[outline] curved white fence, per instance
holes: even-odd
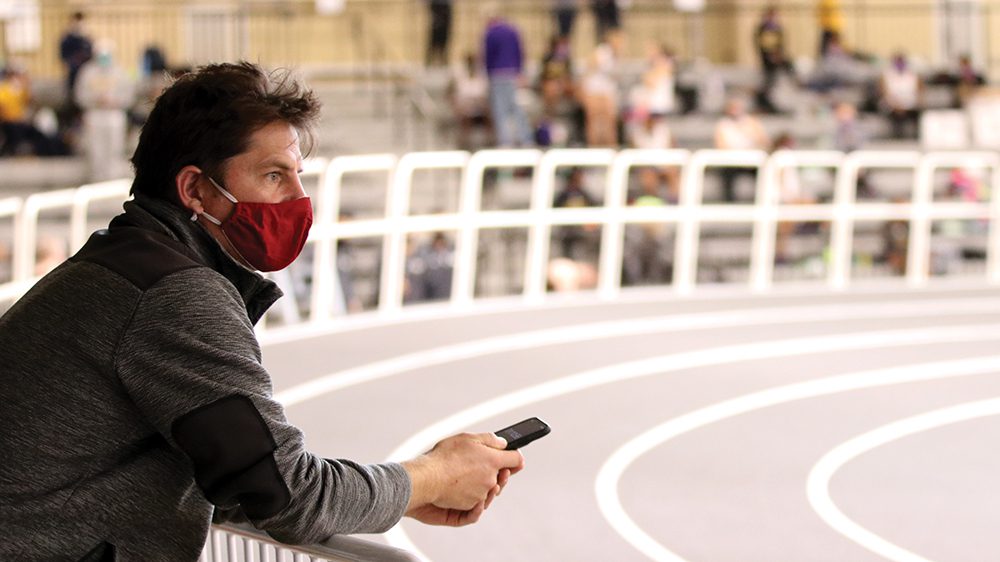
[[[1000,282],[1000,231],[996,227],[1000,209],[1000,155],[992,151],[966,152],[860,151],[847,154],[830,151],[780,151],[769,155],[761,151],[572,149],[543,151],[517,150],[453,151],[353,156],[309,160],[303,175],[317,178],[316,220],[308,242],[315,246],[308,321],[321,322],[334,318],[339,284],[336,266],[337,240],[381,236],[383,243],[378,309],[392,315],[402,309],[407,237],[411,234],[439,231],[453,232],[456,242],[451,304],[463,307],[475,299],[478,236],[486,228],[523,228],[529,231],[522,296],[534,302],[546,297],[546,273],[553,225],[602,225],[597,291],[602,298],[614,299],[620,290],[626,224],[667,223],[676,225],[673,289],[682,294],[696,288],[701,223],[731,223],[752,225],[749,285],[761,291],[772,286],[777,223],[781,221],[822,221],[831,223],[829,266],[826,281],[834,290],[846,287],[851,281],[854,224],[861,220],[900,220],[910,224],[906,280],[912,286],[927,282],[932,220],[950,219],[988,221],[986,279]],[[86,240],[89,208],[97,200],[124,200],[129,195],[127,179],[0,201],[0,219],[14,219],[13,280],[0,286],[0,301],[13,301],[33,283],[39,212],[55,209],[69,212],[70,251],[78,249]],[[452,213],[428,215],[408,214],[415,171],[452,169],[462,174],[458,211]],[[681,188],[678,204],[659,207],[629,207],[626,203],[630,169],[639,166],[680,166]],[[387,173],[387,193],[383,218],[339,221],[342,186],[347,175],[374,171]],[[603,207],[553,209],[556,171],[567,166],[606,168]],[[482,210],[481,203],[486,170],[532,168],[530,207],[516,210]],[[832,202],[821,204],[784,204],[779,201],[779,183],[783,169],[829,168],[836,174]],[[703,203],[706,167],[758,168],[755,201],[744,204]],[[954,167],[989,169],[990,200],[974,202],[933,201],[935,172]],[[909,199],[898,203],[857,201],[855,192],[860,172],[868,168],[912,170],[913,178]],[[285,317],[299,318],[293,304]]]

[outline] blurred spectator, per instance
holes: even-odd
[[[909,229],[909,220],[890,220],[885,222],[882,232],[883,244],[882,260],[887,264],[893,274],[899,276],[905,275],[907,261]]]
[[[79,72],[85,63],[92,58],[92,42],[85,32],[84,25],[85,15],[79,11],[73,13],[69,24],[60,41],[60,58],[66,68],[66,102],[71,114],[75,115],[77,111],[74,105],[76,101],[76,83]]]
[[[758,52],[763,72],[763,81],[757,97],[759,110],[769,113],[777,113],[778,111],[771,98],[773,89],[776,84],[780,72],[793,73],[791,66],[786,57],[784,42],[784,32],[775,7],[771,6],[766,9],[755,35],[755,46]]]
[[[864,64],[856,60],[854,56],[843,44],[839,34],[833,33],[826,40],[824,53],[819,60],[808,82],[809,87],[821,92],[826,92],[836,89],[864,83],[867,73]]]
[[[91,180],[96,181],[112,179],[126,175],[123,167],[127,122],[127,110],[131,107],[134,97],[134,85],[122,68],[116,64],[113,53],[113,44],[106,40],[98,41],[95,59],[85,64],[81,70],[77,91],[77,102],[84,111],[85,140],[90,166]]]
[[[671,249],[667,236],[668,232],[665,223],[645,223],[626,226],[626,245],[629,249],[623,257],[623,282],[630,285],[659,284],[668,282],[672,269],[668,253]],[[642,194],[633,201],[632,205],[638,207],[662,207],[668,203],[663,197],[659,170],[652,167],[641,168],[639,177]]]
[[[597,225],[590,224],[586,225],[568,225],[557,227],[554,233],[560,244],[562,257],[578,260],[587,260],[596,254],[598,241],[599,229]],[[597,206],[598,202],[587,191],[584,184],[584,172],[582,168],[572,168],[567,176],[562,188],[554,197],[553,208],[580,208]]]
[[[427,0],[430,16],[429,42],[426,57],[426,66],[446,65],[448,61],[447,50],[450,36],[452,21],[452,0]]]
[[[860,123],[857,116],[857,110],[853,104],[845,101],[841,101],[836,104],[834,110],[834,115],[836,127],[834,139],[834,148],[839,151],[848,152],[860,149],[867,141],[867,136]]]
[[[617,73],[617,60],[623,44],[623,35],[618,31],[610,31],[605,42],[597,46],[589,59],[586,73],[582,78],[580,89],[580,99],[585,115],[585,135],[587,145],[591,147],[617,147],[619,143],[618,134],[619,85]]]
[[[441,300],[448,300],[451,295],[454,255],[453,247],[442,232],[433,233],[432,239],[416,248],[406,261],[406,285],[404,301],[408,303]]]
[[[482,67],[474,53],[467,53],[462,63],[453,65],[451,79],[448,90],[449,101],[459,124],[458,145],[461,149],[473,149],[472,135],[476,129],[489,129],[489,111],[487,102],[489,87],[488,80]]]
[[[770,140],[762,124],[758,118],[747,113],[745,100],[735,96],[727,101],[724,115],[719,120],[716,125],[714,137],[716,148],[726,150],[767,150],[770,146]],[[756,168],[739,167],[727,167],[721,167],[721,175],[724,201],[729,202],[736,201],[735,183],[739,177],[749,176],[755,178],[757,172]]]
[[[609,31],[620,30],[620,13],[618,4],[618,0],[591,0],[590,4],[595,23],[595,34],[598,42],[604,40],[607,36]]]
[[[597,271],[592,263],[575,261],[568,258],[561,257],[550,260],[547,270],[547,277],[548,287],[554,292],[568,292],[591,289],[597,286]]]
[[[807,192],[800,179],[799,170],[795,167],[789,166],[781,169],[778,181],[778,197],[780,204],[790,205],[807,204],[816,204],[816,199],[812,194]],[[777,223],[777,233],[775,247],[775,259],[777,263],[784,263],[790,260],[787,249],[788,242],[791,237],[800,227],[801,223],[789,221],[782,221]],[[795,140],[789,133],[781,133],[775,140],[771,148],[773,152],[780,150],[791,150],[795,148]]]
[[[543,58],[539,74],[539,88],[543,104],[543,110],[550,114],[559,112],[559,105],[573,94],[573,71],[569,40],[567,36],[553,36],[550,41],[549,48]]]
[[[981,177],[981,170],[975,170],[963,167],[957,167],[950,170],[947,189],[947,193],[949,197],[965,202],[971,202],[975,203],[989,200],[989,191]]]
[[[517,104],[517,90],[525,84],[522,73],[523,65],[523,54],[519,30],[502,17],[497,6],[491,3],[486,9],[488,20],[484,41],[484,59],[489,82],[489,94],[492,119],[497,138],[497,144],[502,147],[511,147],[515,145],[530,146],[532,139],[532,133],[525,111]]]
[[[883,71],[880,84],[881,104],[891,123],[893,138],[900,139],[917,137],[922,93],[923,86],[920,78],[908,63],[905,53],[897,52],[892,58],[891,64]]]
[[[956,108],[963,108],[978,88],[986,84],[986,81],[982,74],[973,67],[971,59],[968,55],[962,55],[959,60],[959,65],[953,79],[954,89],[954,99],[953,106]]]
[[[819,55],[821,58],[826,56],[828,47],[833,39],[841,37],[844,29],[844,18],[840,3],[840,0],[819,0],[817,8],[817,13],[820,32],[820,38]]]
[[[129,112],[130,122],[139,128],[144,124],[156,100],[166,87],[171,83],[172,79],[169,73],[166,59],[162,51],[157,46],[149,46],[144,51],[140,63],[142,71],[136,94],[136,100]]]
[[[30,104],[31,100],[31,84],[27,73],[12,62],[0,74],[0,136],[0,156],[11,156],[25,153],[40,156],[48,156],[66,153],[66,147],[54,136],[48,136],[36,127],[32,120]]]
[[[667,116],[675,111],[675,85],[673,61],[668,51],[662,46],[652,45],[649,54],[649,67],[643,74],[641,82],[632,88],[629,98],[629,131],[633,146],[637,148],[658,149],[671,148],[674,144],[667,121]]]
[[[551,0],[553,16],[556,22],[559,37],[564,38],[568,38],[572,35],[572,31],[578,11],[578,5],[580,0]]]

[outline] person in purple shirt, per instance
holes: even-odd
[[[489,81],[489,100],[497,138],[497,144],[502,147],[527,146],[531,144],[532,132],[526,115],[516,101],[516,94],[523,81],[522,73],[523,57],[520,35],[517,29],[500,15],[498,6],[488,6],[487,11],[488,21],[483,44],[485,64]]]

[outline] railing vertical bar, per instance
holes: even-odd
[[[922,157],[916,169],[911,200],[911,214],[909,222],[909,232],[907,253],[906,278],[909,285],[914,286],[921,286],[926,284],[929,274],[930,241],[932,224],[930,218],[930,207],[933,197],[933,178],[938,164],[931,154]]]
[[[675,263],[673,284],[676,292],[683,294],[689,293],[693,288],[695,279],[697,264],[698,227],[697,210],[701,203],[705,168],[705,157],[703,151],[697,151],[693,156],[687,167],[682,171],[681,188],[679,199],[679,205],[682,212],[682,220],[678,223],[675,252]]]
[[[213,529],[211,532],[212,540],[212,544],[213,562],[223,562],[222,553],[222,545],[221,545],[223,533],[220,532]]]
[[[555,187],[555,176],[557,168],[561,166],[609,166],[612,162],[616,152],[610,149],[554,149],[545,153],[540,162],[534,178],[530,212],[533,218],[529,233],[524,282],[524,298],[530,302],[537,302],[544,298],[546,291],[546,275],[549,258],[549,247],[551,243],[552,218],[552,209]]]
[[[633,159],[629,151],[623,151],[615,157],[606,177],[605,206],[607,220],[602,231],[598,273],[598,293],[602,299],[612,300],[619,295],[621,283],[621,273],[624,249],[624,225],[621,211],[626,205],[628,182]]]
[[[482,150],[472,155],[465,170],[462,181],[462,190],[459,213],[462,217],[462,225],[457,236],[455,252],[455,267],[452,292],[452,303],[458,305],[466,305],[474,299],[477,274],[478,239],[482,224],[480,217],[483,183],[485,170],[490,167],[532,167],[538,173],[537,167],[542,155],[541,151],[533,149],[511,150],[498,150]]]
[[[834,217],[831,230],[829,275],[828,282],[831,288],[838,290],[845,289],[850,279],[850,263],[852,251],[853,227],[853,218],[850,212],[855,201],[859,167],[858,153],[848,155],[843,166],[839,170],[836,178],[834,198]]]
[[[777,231],[777,208],[781,204],[779,182],[783,167],[787,165],[795,165],[796,161],[784,162],[788,157],[786,151],[780,151],[770,156],[758,173],[755,195],[755,219],[753,225],[749,281],[752,290],[761,291],[767,290],[772,285]]]
[[[244,562],[256,562],[255,557],[255,550],[253,547],[257,541],[250,539],[245,539],[243,543],[244,548],[243,550]]]
[[[387,217],[389,224],[386,240],[384,242],[380,299],[379,308],[382,313],[397,313],[402,306],[407,238],[407,234],[404,230],[403,220],[409,213],[413,174],[418,169],[464,168],[468,165],[469,153],[464,151],[446,151],[442,152],[421,152],[405,154],[399,161],[394,172],[387,209]]]

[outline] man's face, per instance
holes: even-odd
[[[224,175],[215,179],[240,202],[277,203],[298,199],[306,195],[299,177],[302,167],[302,159],[297,131],[287,123],[275,122],[260,129],[251,136],[248,149],[244,152],[231,158],[226,162]],[[204,208],[209,214],[224,221],[234,212],[236,206],[222,195],[205,176],[200,187]],[[248,267],[219,227],[207,221],[202,223],[229,253]]]
[[[302,169],[302,159],[297,131],[288,123],[276,122],[257,130],[251,137],[248,150],[227,160],[223,177],[215,179],[239,201],[270,203],[278,203],[305,197],[305,192],[299,179],[299,173]],[[233,205],[209,185],[210,193],[215,193],[221,201]],[[222,217],[228,217],[230,209],[226,210]]]

